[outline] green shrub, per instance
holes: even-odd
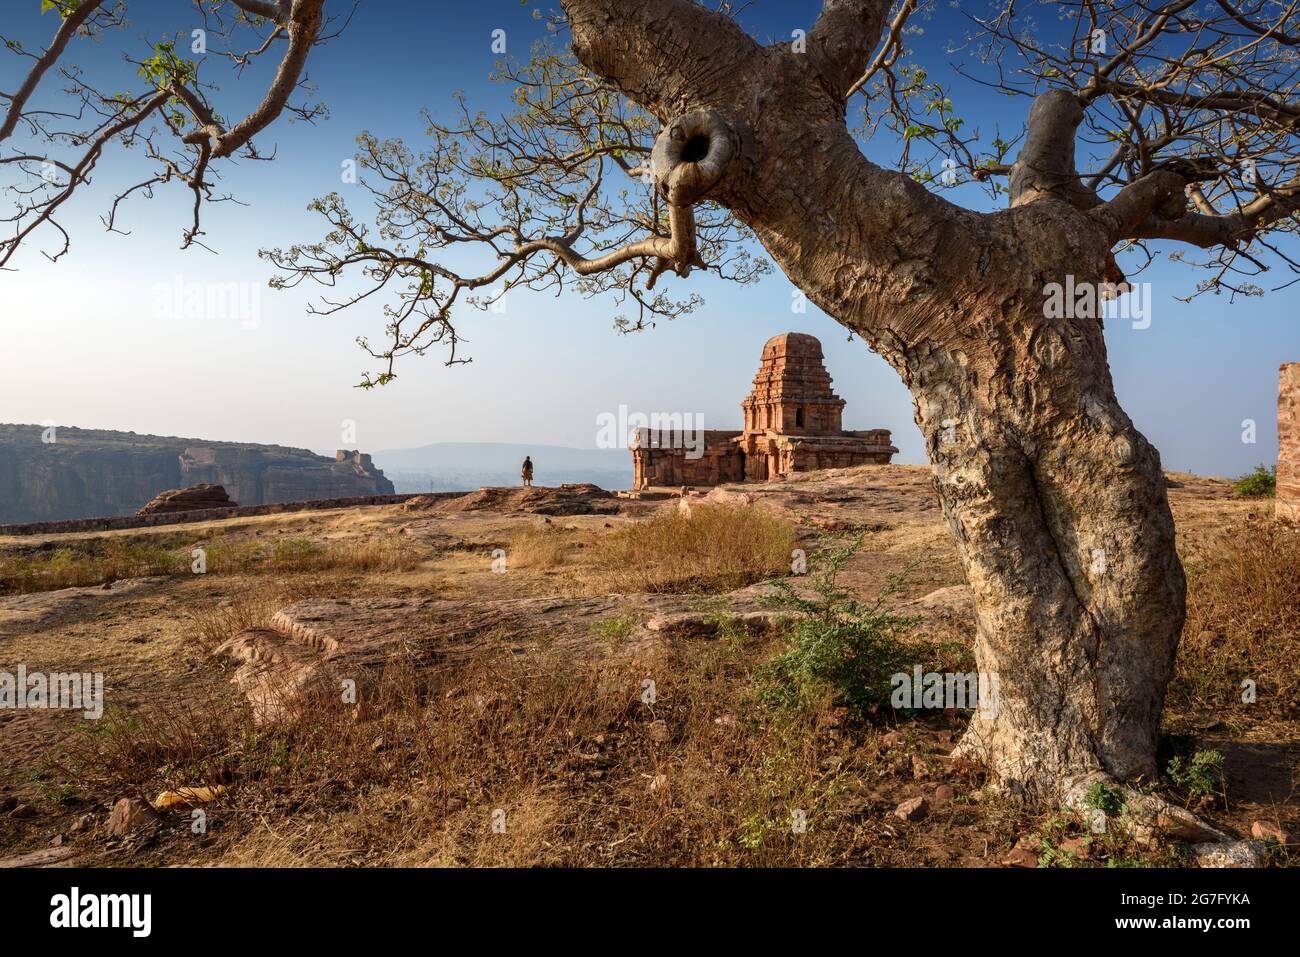
[[[1223,754],[1215,750],[1196,751],[1189,760],[1181,755],[1171,759],[1167,767],[1167,774],[1174,786],[1193,799],[1205,798],[1221,791],[1223,786]]]
[[[1124,795],[1122,789],[1116,786],[1110,786],[1100,780],[1092,784],[1084,796],[1084,802],[1087,807],[1103,811],[1107,817],[1114,817],[1119,815],[1124,807]]]
[[[1238,495],[1249,497],[1273,497],[1276,493],[1276,467],[1267,467],[1261,464],[1256,467],[1254,471],[1237,479],[1234,483],[1234,489]]]
[[[847,543],[825,549],[813,561],[812,597],[801,596],[788,581],[773,582],[773,591],[764,597],[764,604],[798,613],[790,626],[787,649],[781,654],[757,668],[755,676],[759,701],[782,708],[801,709],[814,707],[828,698],[860,715],[890,703],[891,675],[910,668],[915,656],[899,639],[916,621],[885,610],[884,602],[899,586],[893,579],[873,603],[861,603],[836,584],[840,570],[861,544],[861,535]]]

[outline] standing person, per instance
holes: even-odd
[[[532,485],[533,471],[533,464],[529,455],[526,457],[522,465],[522,478],[524,486],[528,487]]]

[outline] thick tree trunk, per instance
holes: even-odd
[[[1153,777],[1163,702],[1184,617],[1184,580],[1174,547],[1174,531],[1158,456],[1114,401],[1098,327],[1092,339],[1065,340],[1038,315],[1023,323],[1025,352],[1007,364],[1005,373],[982,382],[950,354],[937,350],[913,357],[904,373],[916,399],[916,419],[926,437],[939,497],[976,602],[978,670],[997,677],[995,708],[975,713],[960,750],[985,761],[996,780],[1009,790],[1037,797],[1062,799],[1076,783],[1100,772],[1120,782]]]
[[[728,139],[720,162],[697,192],[725,205],[752,230],[794,285],[888,360],[908,384],[935,471],[936,488],[976,601],[978,668],[999,678],[996,711],[975,717],[961,748],[983,759],[1004,788],[1031,796],[1065,798],[1079,781],[1102,774],[1124,782],[1153,775],[1161,709],[1184,616],[1184,583],[1158,456],[1119,407],[1111,383],[1100,318],[1049,318],[1043,296],[1050,283],[1099,282],[1106,274],[1116,209],[1097,216],[1079,210],[1095,200],[1073,190],[1073,137],[1082,113],[1069,95],[1042,96],[1030,116],[1031,132],[1016,168],[1013,208],[985,215],[957,207],[900,173],[884,170],[865,159],[846,127],[844,98],[879,34],[888,3],[828,0],[803,53],[785,43],[760,48],[728,18],[680,0],[565,0],[578,57],[668,124],[681,116]],[[661,191],[675,179],[656,169]]]

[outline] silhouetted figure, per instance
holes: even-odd
[[[522,466],[522,471],[521,473],[524,487],[531,486],[533,477],[533,464],[530,457],[526,456]]]

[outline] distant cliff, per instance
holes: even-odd
[[[221,484],[240,506],[393,493],[393,485],[364,453],[342,450],[333,459],[295,448],[60,427],[50,432],[40,426],[0,424],[0,524],[130,515],[161,491],[204,483]]]

